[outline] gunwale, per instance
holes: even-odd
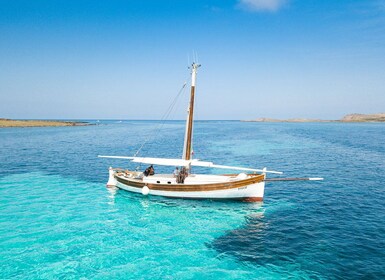
[[[147,186],[150,190],[169,191],[190,192],[211,191],[224,190],[244,187],[249,185],[254,184],[265,181],[265,174],[248,174],[248,178],[231,181],[216,183],[189,184],[171,184],[153,183],[143,182],[142,180],[131,178],[127,178],[114,174],[114,176],[118,182],[132,187],[141,188]],[[229,176],[228,174],[223,176]]]

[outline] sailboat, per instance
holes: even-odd
[[[250,168],[222,165],[218,165],[211,162],[192,158],[192,150],[194,107],[196,80],[198,69],[201,65],[197,63],[192,63],[191,68],[191,84],[190,99],[186,123],[183,152],[182,158],[178,159],[168,158],[158,158],[130,156],[108,156],[98,155],[102,158],[127,159],[136,163],[167,166],[180,167],[179,174],[153,174],[149,168],[144,172],[132,170],[127,170],[109,167],[109,178],[107,186],[111,187],[115,186],[120,189],[145,195],[153,195],[174,198],[199,199],[225,199],[238,200],[252,202],[262,201],[264,197],[265,183],[270,179],[266,179],[266,174],[270,173],[277,174],[282,174],[282,172],[263,169]],[[212,175],[214,174],[195,174],[191,172],[193,166],[212,168],[227,169],[234,171],[240,171],[240,173],[234,174]],[[285,178],[284,180],[322,180],[322,178]]]

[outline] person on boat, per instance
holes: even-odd
[[[185,167],[182,167],[178,175],[177,179],[177,183],[183,184],[185,180],[185,179],[188,175],[187,171]]]
[[[179,174],[179,170],[177,166],[173,173],[174,177],[177,178]]]
[[[146,168],[144,172],[143,171],[144,176],[148,176],[153,175],[155,174],[154,170],[153,165],[151,165],[147,168]]]
[[[149,174],[149,166],[148,169],[147,167],[143,173],[143,175],[147,177]]]
[[[152,164],[149,168],[149,175],[154,175],[155,174],[154,169]]]

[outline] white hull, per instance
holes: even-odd
[[[123,190],[138,193],[145,195],[153,195],[176,198],[201,199],[230,199],[252,201],[263,201],[265,183],[264,180],[265,176],[255,174],[249,175],[242,173],[239,175],[204,175],[190,174],[185,180],[184,184],[178,184],[175,178],[170,174],[157,175],[145,177],[140,172],[124,171],[115,172],[113,169],[110,169],[110,176],[108,185],[117,187]]]
[[[149,190],[149,195],[154,195],[168,197],[178,198],[201,199],[237,199],[241,200],[243,199],[247,200],[248,198],[253,199],[257,201],[263,201],[265,182],[262,182],[254,184],[250,185],[239,188],[229,189],[224,190],[206,191],[188,191],[190,192],[182,191],[173,191]],[[132,192],[139,193],[143,193],[141,188],[134,187],[118,182],[116,186],[120,189]]]

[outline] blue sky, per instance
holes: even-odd
[[[0,117],[13,118],[34,118],[157,119],[161,118],[185,81],[189,78],[188,64],[193,52],[197,53],[201,67],[198,72],[196,114],[197,119],[251,119],[260,117],[283,118],[310,118],[337,119],[348,113],[370,113],[385,112],[385,0],[352,1],[304,0],[187,0],[149,1],[113,0],[107,1],[85,0],[72,1],[46,0],[23,1],[19,0],[0,0]],[[184,119],[188,89],[172,118]]]

